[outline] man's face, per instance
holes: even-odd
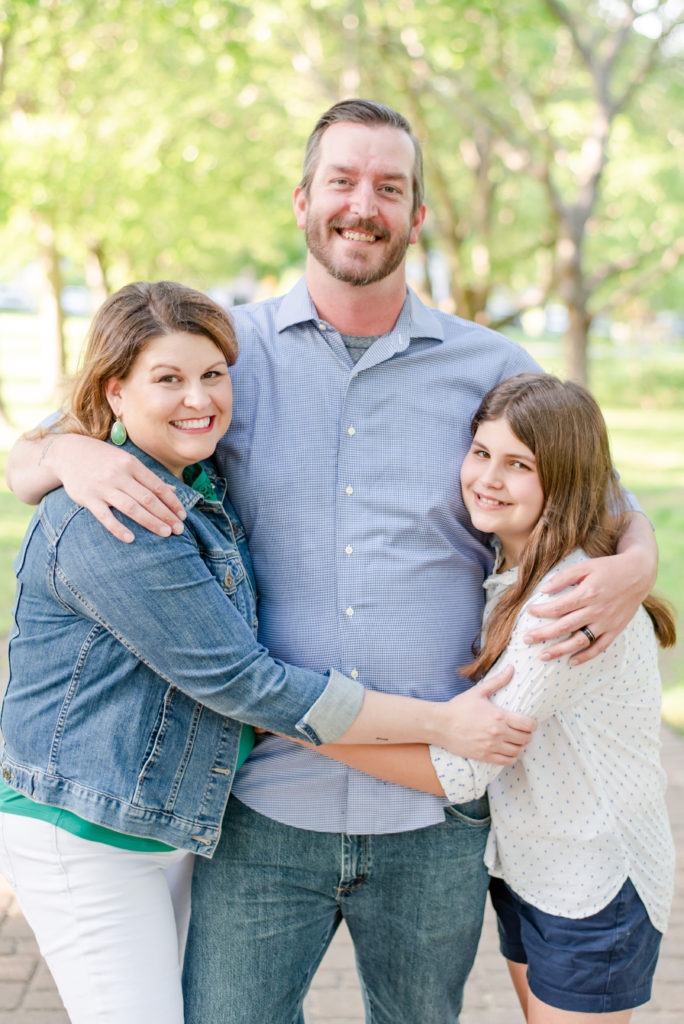
[[[415,157],[412,141],[404,131],[387,126],[369,126],[348,122],[340,122],[330,126],[321,138],[319,161],[306,196],[299,187],[295,192],[295,209],[298,225],[305,230],[308,250],[313,258],[335,278],[353,285],[362,286],[384,279],[402,265],[409,244],[416,242],[424,217],[424,206],[412,214],[413,195],[412,178]]]

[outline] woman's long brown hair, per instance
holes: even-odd
[[[522,607],[542,578],[573,550],[582,549],[590,558],[614,554],[617,542],[627,523],[627,507],[612,464],[607,428],[601,410],[589,392],[579,384],[544,374],[521,374],[497,385],[484,398],[472,421],[471,432],[474,437],[480,423],[503,418],[516,436],[534,455],[544,498],[542,513],[528,540],[519,563],[517,580],[497,603],[488,622],[485,640],[477,657],[460,671],[471,679],[480,679],[503,653]],[[664,647],[672,646],[676,639],[675,619],[669,604],[651,593],[643,603],[652,620],[658,642]]]

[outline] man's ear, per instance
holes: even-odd
[[[300,229],[304,230],[306,226],[306,214],[308,202],[304,191],[299,185],[294,189],[293,202],[293,206],[297,224]]]

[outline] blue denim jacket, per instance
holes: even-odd
[[[183,535],[161,538],[126,520],[135,535],[134,544],[121,544],[61,488],[47,495],[30,524],[15,566],[18,578],[14,624],[9,647],[9,681],[0,719],[4,742],[1,755],[3,777],[14,788],[36,801],[67,809],[87,819],[128,834],[151,837],[210,857],[215,848],[235,769],[241,721],[317,743],[336,739],[354,720],[362,702],[363,687],[334,671],[325,675],[277,662],[256,640],[255,590],[244,532],[229,501],[208,501],[130,443],[126,447],[175,488],[187,514]],[[225,494],[226,482],[212,477],[220,497]]]

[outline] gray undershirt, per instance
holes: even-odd
[[[340,335],[354,364],[357,363],[371,346],[381,335],[367,336],[355,336],[341,333]]]

